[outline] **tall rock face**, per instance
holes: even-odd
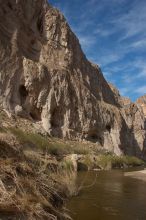
[[[145,95],[141,97],[136,100],[137,107],[138,105],[139,107],[140,108],[141,108],[143,113],[142,116],[144,113],[144,130],[146,130],[146,95]],[[144,143],[143,154],[144,158],[146,158],[145,154],[146,156],[146,139],[145,137]]]
[[[119,91],[112,83],[108,82],[109,85],[114,94],[115,98],[115,100],[119,103],[120,107],[124,107],[123,106],[131,104],[131,100],[127,97],[125,97],[121,96]]]
[[[140,106],[142,107],[144,115],[145,115],[145,119],[146,117],[146,95],[145,95],[143,96],[142,96],[136,100],[136,103]]]
[[[109,84],[115,96],[115,98],[120,105],[120,111],[125,123],[125,132],[122,132],[123,138],[121,139],[125,142],[124,149],[123,149],[125,154],[131,155],[135,155],[144,158],[142,159],[146,159],[146,129],[145,118],[142,107],[136,103],[131,102],[131,101],[129,98],[121,96],[118,90],[115,86],[110,83]]]
[[[136,104],[131,102],[131,103],[127,105],[127,104],[123,106],[122,111],[121,110],[124,119],[130,132],[129,133],[129,146],[133,146],[133,148],[132,152],[135,151],[135,155],[137,155],[146,159],[146,133],[145,122],[145,118],[141,107]],[[128,151],[129,149],[129,148],[125,150]]]
[[[25,82],[23,71],[23,61],[24,57],[31,60],[35,61],[39,61],[41,49],[43,44],[45,40],[45,32],[44,28],[45,18],[45,1],[41,0],[36,1],[34,0],[0,0],[0,56],[0,102],[6,110],[7,109],[10,113],[15,113],[23,111],[23,105],[26,98],[27,92],[24,86]]]
[[[139,116],[135,109],[126,110],[119,98],[122,100],[105,80],[99,67],[87,60],[82,50],[77,38],[71,30],[64,17],[58,10],[53,8],[44,0],[0,0],[1,5],[0,12],[0,105],[11,114],[14,114],[25,117],[32,118],[36,121],[41,121],[45,130],[51,135],[63,138],[76,139],[83,139],[96,142],[97,145],[114,152],[119,155],[124,153],[141,156],[144,148],[145,141],[145,136],[139,140],[139,136],[135,134],[133,129],[134,121],[133,117],[141,117],[141,122],[138,126],[139,131],[144,133],[142,125],[142,114]],[[130,113],[134,116],[127,122],[127,118]]]

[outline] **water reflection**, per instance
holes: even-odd
[[[67,207],[71,210],[71,214],[74,220],[146,220],[146,183],[142,181],[129,177],[125,177],[122,171],[117,170],[115,171],[104,171],[98,172],[97,177],[96,183],[92,187],[86,188],[82,190],[79,196],[72,198]],[[89,172],[87,173],[80,173],[78,176],[78,183],[81,183],[81,180],[85,179],[85,186],[91,185],[95,178],[95,172]]]

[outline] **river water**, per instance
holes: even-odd
[[[124,176],[124,171],[118,170],[112,171],[87,172],[82,172],[78,174],[77,181],[79,185],[84,185],[78,196],[72,198],[68,203],[67,207],[70,211],[71,217],[75,220],[146,220],[146,182],[129,177]]]

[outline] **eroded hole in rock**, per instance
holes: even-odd
[[[12,5],[9,1],[7,4],[10,9],[13,9]]]
[[[43,32],[43,19],[41,18],[39,18],[37,22],[37,26],[40,33],[42,34]]]
[[[28,91],[27,91],[25,86],[24,85],[20,85],[19,90],[20,97],[21,103],[21,105],[24,104],[28,95]]]
[[[111,130],[111,125],[107,124],[109,125],[106,125],[106,129],[110,134]]]
[[[87,140],[97,143],[95,142],[99,142],[102,146],[103,144],[103,139],[99,132],[97,131],[89,131],[87,139]]]
[[[98,135],[97,134],[94,134],[90,135],[90,138],[94,140],[97,140],[98,139]]]
[[[53,110],[55,111],[52,112],[51,121],[51,127],[56,128],[59,126],[59,114],[60,116],[59,111],[57,108]]]
[[[51,117],[51,121],[50,119],[51,127],[54,128],[58,128],[62,126],[63,124],[63,116],[61,110],[59,106],[55,107],[53,110],[52,108]]]
[[[31,109],[30,114],[31,118],[36,121],[41,121],[41,109],[35,108],[33,109]]]
[[[145,131],[146,129],[146,121],[145,119],[144,126]]]
[[[31,41],[31,45],[34,45],[35,43],[35,39],[32,39]]]

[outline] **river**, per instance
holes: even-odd
[[[70,211],[70,214],[73,220],[146,220],[146,182],[136,179],[130,177],[124,176],[124,171],[120,170],[115,170],[111,171],[107,171],[87,172],[82,172],[78,173],[77,182],[80,185],[84,185],[78,196],[73,197],[68,203],[67,207]]]

